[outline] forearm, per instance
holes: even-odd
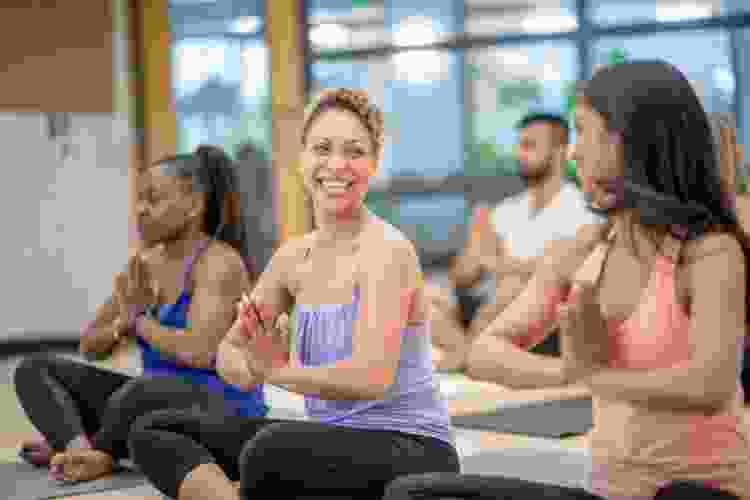
[[[492,270],[495,273],[497,280],[511,275],[515,275],[526,281],[534,274],[537,262],[537,258],[523,259],[505,254],[497,257],[497,262]]]
[[[94,321],[87,324],[82,330],[79,345],[79,352],[87,358],[95,358],[110,353],[117,342],[117,338],[115,334],[115,325],[113,321],[107,324],[98,324]]]
[[[690,411],[713,412],[722,407],[732,394],[709,391],[704,385],[697,383],[694,375],[690,376],[690,368],[686,366],[648,370],[644,369],[612,369],[606,368],[595,371],[584,378],[583,382],[590,388],[592,393],[610,400],[628,401],[634,404],[672,411]]]
[[[387,384],[370,368],[354,366],[349,360],[343,360],[333,364],[322,366],[297,366],[291,365],[278,369],[269,376],[267,383],[282,387],[291,392],[306,395],[310,395],[329,400],[373,400],[383,397]]]
[[[501,338],[491,338],[485,336],[474,342],[470,349],[467,362],[467,374],[473,379],[495,383],[514,389],[529,389],[561,386],[567,383],[562,361],[551,357],[532,354],[512,344],[509,339]]]
[[[88,355],[99,355],[109,353],[112,349],[117,340],[115,334],[116,322],[120,314],[120,308],[115,298],[111,296],[102,304],[96,310],[95,318],[83,326],[80,337],[79,350],[81,354]]]
[[[161,353],[183,364],[197,368],[209,369],[215,367],[216,355],[216,349],[211,349],[207,344],[206,339],[201,338],[189,329],[179,329],[162,326],[158,321],[141,315],[136,324],[136,332],[139,337]]]

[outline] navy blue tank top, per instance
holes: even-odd
[[[186,379],[193,383],[205,385],[214,390],[222,391],[225,399],[229,405],[227,409],[228,413],[247,416],[265,416],[270,408],[265,404],[263,386],[259,385],[249,391],[243,391],[236,387],[225,382],[218,374],[215,369],[204,369],[187,366],[180,364],[158,352],[156,348],[138,336],[137,343],[141,351],[144,375],[161,375],[178,376]],[[196,251],[187,259],[185,268],[183,289],[175,303],[160,305],[158,309],[158,320],[161,325],[168,328],[181,329],[189,328],[187,314],[191,300],[191,279],[194,262],[208,246],[211,240],[206,240],[199,245]]]

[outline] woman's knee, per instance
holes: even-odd
[[[38,353],[29,356],[20,361],[13,373],[13,381],[17,392],[21,391],[30,384],[35,385],[40,380],[42,376],[49,373],[51,367],[59,363],[59,358],[55,355],[44,353]]]
[[[442,478],[445,474],[435,473],[429,473],[427,474],[418,474],[401,476],[396,478],[387,485],[384,493],[383,500],[410,500],[414,497],[426,494],[429,490],[428,486]]]
[[[271,423],[259,430],[244,446],[241,452],[239,463],[241,471],[253,471],[257,472],[259,464],[262,463],[270,469],[279,467],[277,459],[279,451],[289,447],[289,441],[284,437],[285,429],[289,424],[287,423]],[[288,454],[284,456],[288,459]]]
[[[136,418],[131,427],[128,437],[128,449],[130,456],[134,461],[138,462],[138,458],[148,454],[153,447],[154,442],[160,431],[168,427],[175,420],[175,412],[170,410],[159,410],[142,415]]]

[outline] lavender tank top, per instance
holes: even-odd
[[[401,354],[394,382],[382,400],[326,400],[313,396],[304,396],[307,417],[314,421],[364,429],[397,431],[431,437],[455,445],[447,405],[439,390],[438,381],[434,378],[428,322],[402,329]],[[328,364],[350,357],[352,353],[352,334],[354,322],[358,315],[359,289],[355,287],[353,302],[348,304],[329,304],[312,307],[298,305],[296,309],[296,326],[295,344],[301,366],[316,366]]]

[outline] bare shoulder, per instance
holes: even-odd
[[[732,234],[724,232],[725,233],[708,233],[702,238],[690,241],[685,245],[683,256],[684,261],[687,265],[694,266],[709,263],[713,266],[731,266],[744,265],[745,257],[743,249],[737,238]]]
[[[363,235],[361,241],[361,255],[369,261],[385,263],[398,263],[408,265],[416,265],[418,262],[418,257],[416,249],[414,245],[398,228],[376,216],[375,217]]]
[[[196,279],[225,279],[229,278],[234,279],[241,279],[246,270],[245,264],[240,254],[236,249],[225,243],[220,241],[212,241],[201,258],[196,261],[194,271]]]

